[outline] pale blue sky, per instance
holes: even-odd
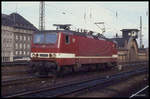
[[[51,25],[57,23],[68,24],[66,23],[71,24],[77,28],[82,28],[92,30],[97,32],[102,31],[93,23],[98,22],[102,22],[102,20],[105,24],[106,29],[106,33],[104,35],[107,37],[113,37],[117,31],[120,36],[121,34],[120,30],[126,28],[135,28],[139,29],[140,20],[139,20],[141,15],[142,16],[143,26],[143,42],[145,46],[146,47],[147,47],[149,42],[148,25],[148,15],[146,15],[146,11],[147,12],[149,13],[148,8],[148,2],[72,2],[56,2],[52,1],[54,2],[46,2],[45,13],[45,23],[46,29],[54,29],[56,28]],[[2,2],[2,13],[5,14],[10,14],[17,11],[21,15],[28,20],[38,28],[39,24],[39,2]],[[116,12],[117,10],[118,18],[116,18],[116,17]],[[86,12],[86,19],[84,19],[84,15]],[[90,16],[90,12],[91,14],[91,19]],[[138,42],[139,44],[139,40],[138,38]],[[65,14],[62,13],[64,12]]]

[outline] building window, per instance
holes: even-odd
[[[15,30],[18,32],[18,29]]]
[[[22,36],[20,34],[20,40],[22,40]]]
[[[28,50],[30,48],[30,44],[28,44],[27,46]]]
[[[16,56],[18,53],[18,51],[16,51]]]
[[[20,56],[22,53],[22,51],[20,51]]]
[[[28,40],[30,40],[30,36],[28,36]]]
[[[24,49],[26,49],[26,44],[24,42]]]
[[[31,53],[28,51],[27,54],[28,55]]]
[[[22,32],[22,30],[20,29],[17,31]]]
[[[16,35],[16,40],[18,40],[18,35]]]
[[[5,43],[5,37],[3,40],[3,43]]]
[[[15,46],[16,44],[16,49],[18,49],[18,44],[16,42]]]
[[[12,39],[10,39],[10,44],[12,41]]]
[[[24,56],[26,54],[25,50],[24,52]]]
[[[24,40],[26,40],[26,36],[24,36]]]
[[[22,44],[20,42],[20,49],[22,49]]]

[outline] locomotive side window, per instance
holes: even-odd
[[[70,38],[68,34],[67,36],[66,34],[65,39],[66,44],[69,44],[70,42]]]

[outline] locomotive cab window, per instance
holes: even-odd
[[[55,44],[57,40],[57,34],[55,33],[37,33],[39,34],[35,34],[33,38],[33,43],[36,44]]]
[[[70,43],[70,39],[69,35],[66,35],[65,38],[65,43],[68,44]]]

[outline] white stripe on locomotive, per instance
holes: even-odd
[[[33,57],[33,54],[36,54],[34,55],[38,54],[38,58],[116,58],[119,56],[116,54],[111,55],[113,56],[76,56],[74,53],[31,53],[31,57]],[[44,57],[40,55],[43,54],[47,54],[47,57]],[[51,55],[51,56],[50,57],[50,55]]]

